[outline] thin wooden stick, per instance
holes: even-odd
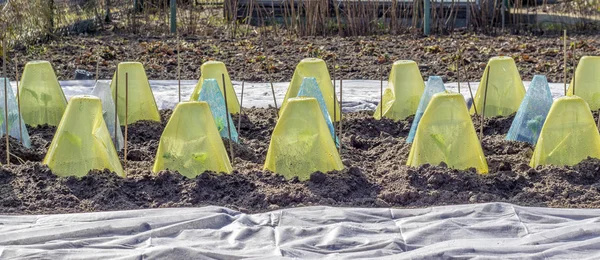
[[[231,126],[229,118],[229,114],[227,98],[227,92],[225,82],[225,77],[223,73],[222,75],[223,91],[224,95],[226,112],[226,117],[228,130],[229,142],[229,147],[231,158],[231,163],[233,167],[235,157],[233,148],[232,143],[233,142],[231,134]]]
[[[564,73],[564,94],[566,97],[567,93],[567,39],[567,30],[564,30],[563,44],[564,60],[564,69],[563,67]]]
[[[125,128],[124,147],[124,156],[125,166],[125,170],[127,170],[128,158],[127,160],[128,150],[128,73],[126,73],[125,100],[126,104],[125,105]]]
[[[99,54],[97,58],[96,71],[96,83],[98,82],[99,78],[99,68],[100,58]]]
[[[342,147],[342,123],[343,115],[342,111],[343,93],[343,82],[341,78],[340,79],[340,118],[338,126],[339,128],[338,132],[339,136],[339,153],[341,157]]]
[[[274,87],[272,82],[270,79],[270,85],[272,92],[274,103],[276,111],[276,116],[278,119],[278,107],[275,94],[274,89]]]
[[[5,127],[6,155],[6,159],[7,165],[10,165],[10,156],[9,137],[8,116],[8,103],[7,105],[8,100],[7,96],[8,92],[7,92],[9,79],[6,70],[6,51],[7,51],[5,38],[2,40],[3,56],[3,74],[5,78],[4,81],[4,111],[5,116],[4,121]]]
[[[278,120],[278,107],[274,90],[274,87],[272,81],[272,76],[270,70],[270,68],[267,68],[267,72],[269,76],[269,81],[272,92],[272,93],[274,104],[276,111],[276,117]]]
[[[462,58],[461,51],[460,53],[460,48],[459,46],[457,59],[456,66],[457,75],[458,89],[458,93],[461,94],[461,86],[460,69],[460,65]]]
[[[598,110],[597,125],[597,129],[600,129],[600,109]]]
[[[332,123],[334,127],[334,137],[335,135],[335,125],[337,116],[336,93],[336,72],[335,65],[334,63],[333,72],[333,116]]]
[[[22,119],[21,112],[19,86],[19,75],[18,64],[19,63],[15,62],[16,83],[16,87],[17,95],[16,94],[17,101],[18,115],[19,133],[20,141],[23,142],[22,131]]]
[[[383,66],[384,65],[380,64],[380,100],[380,120],[384,119],[383,118],[383,108],[384,110],[383,103],[383,70]]]
[[[472,105],[474,109],[475,115],[477,115],[477,109],[475,103],[474,97],[472,91],[472,87],[471,89],[470,83],[467,77],[467,83],[469,91],[470,96],[472,101]],[[462,65],[463,63],[463,68],[465,76],[467,75],[466,65],[465,67],[464,65],[464,61],[461,60]]]
[[[118,66],[117,64],[117,69],[115,77],[115,100],[114,98],[115,105],[115,109],[114,122],[115,120],[114,132],[115,148],[118,149],[118,144],[117,132],[120,127],[120,123],[118,119],[118,103],[119,87],[118,89],[119,82],[118,77],[119,79],[119,71]]]
[[[486,81],[485,86],[486,88],[484,92],[484,99],[482,111],[481,115],[480,128],[480,138],[482,141],[483,137],[483,128],[485,113],[487,97],[488,85],[489,80],[489,76],[491,69],[491,65],[488,65],[488,69],[486,77]],[[475,103],[474,100],[473,103]]]
[[[178,101],[181,102],[181,86],[180,61],[180,44],[179,35],[177,32],[177,69],[178,87]]]
[[[575,95],[576,95],[575,89],[576,85],[576,67],[577,69],[575,54],[576,54],[575,50],[576,46],[574,44],[572,53],[573,65],[573,79],[572,94]]]
[[[243,105],[244,89],[244,85],[245,81],[242,81],[242,86],[240,102],[240,113],[238,118],[238,122],[237,131],[238,135],[240,135],[241,117],[242,119],[243,111]]]

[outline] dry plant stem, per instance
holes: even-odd
[[[238,137],[240,134],[241,118],[242,118],[243,112],[243,103],[244,89],[244,85],[245,81],[242,81],[242,87],[240,101],[240,114],[238,118],[238,124],[237,129]]]
[[[125,128],[124,147],[124,153],[125,171],[127,175],[128,158],[127,160],[128,150],[128,73],[126,73],[125,100],[126,104],[125,105]]]
[[[227,89],[225,83],[225,78],[224,74],[222,74],[223,92],[225,101],[226,115],[227,124],[228,130],[229,143],[229,147],[231,158],[231,163],[233,167],[235,157],[234,154],[232,143],[233,142],[231,134],[231,124],[229,118],[230,116],[228,108],[227,95]]]
[[[485,113],[487,98],[488,85],[489,79],[489,75],[491,70],[491,66],[489,66],[486,75],[486,79],[484,95],[483,107],[482,109],[480,125],[480,138],[482,141],[483,137],[483,128]],[[473,101],[473,105],[475,103],[474,99]]]

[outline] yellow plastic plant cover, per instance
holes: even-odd
[[[511,57],[492,57],[488,63],[479,84],[474,100],[473,105],[470,110],[471,115],[475,113],[475,106],[479,115],[483,112],[484,97],[486,94],[486,81],[488,87],[486,100],[485,117],[508,116],[516,112],[524,98],[526,92],[514,61]],[[489,77],[489,82],[487,79],[488,71],[490,68]]]
[[[33,126],[47,124],[56,127],[59,123],[67,105],[67,101],[53,69],[51,64],[47,61],[31,61],[26,64],[21,78],[19,92],[20,103],[22,116],[25,124]]]
[[[282,107],[286,104],[289,98],[297,97],[302,83],[305,77],[311,77],[315,78],[325,101],[330,117],[334,123],[340,120],[340,105],[333,91],[333,86],[326,63],[322,59],[314,58],[305,58],[297,65],[288,89],[287,90],[285,97],[281,106]],[[336,110],[334,114],[334,98],[336,99],[335,104]],[[280,109],[279,113],[281,116],[282,112]]]
[[[577,164],[588,157],[600,158],[600,136],[595,122],[588,105],[583,99],[577,96],[562,97],[554,101],[543,126],[530,162],[530,167],[535,167],[539,165],[571,166]]]
[[[154,173],[168,169],[176,171],[190,179],[207,171],[222,172],[229,173],[233,170],[219,132],[213,119],[209,105],[205,102],[191,101],[179,103],[176,107],[162,134],[158,148],[153,169]]]
[[[117,73],[116,71],[111,82],[111,89],[114,101],[116,98],[116,80],[118,72],[118,118],[121,125],[125,125],[126,101],[126,81],[128,76],[128,116],[127,123],[130,124],[140,120],[147,120],[160,122],[161,118],[148,80],[144,68],[142,64],[138,62],[123,62],[118,64]]]
[[[87,175],[90,170],[97,169],[101,170],[106,169],[114,172],[118,175],[124,177],[125,174],[116,151],[113,145],[111,136],[104,121],[102,113],[102,104],[99,98],[92,96],[75,96],[71,98],[64,115],[57,129],[47,153],[43,161],[51,169],[53,173],[59,176],[75,176],[79,177]]]
[[[264,167],[264,169],[283,175],[288,179],[292,178],[296,176],[301,180],[305,180],[309,179],[311,173],[318,171],[325,172],[336,170],[342,170],[344,167],[321,111],[316,98],[302,97],[290,98],[285,106],[272,134],[270,143]]]
[[[416,62],[409,60],[401,60],[395,62],[393,65],[389,76],[387,88],[384,90],[382,102],[378,105],[374,114],[374,119],[381,119],[381,110],[383,104],[383,117],[391,119],[395,121],[402,120],[407,117],[415,114],[419,106],[420,100],[425,88],[424,82],[419,70]]]
[[[227,103],[230,114],[236,114],[240,112],[240,107],[239,102],[231,81],[226,67],[224,63],[219,61],[207,61],[201,65],[201,76],[190,98],[190,101],[197,101],[201,92],[203,84],[206,79],[215,79],[219,85],[222,94],[224,90],[223,87],[222,76],[224,73],[225,77],[225,83],[227,87]]]
[[[450,168],[462,170],[474,168],[480,173],[488,173],[488,167],[482,149],[466,106],[465,100],[461,94],[444,92],[446,93],[438,93],[433,96],[419,123],[413,143],[408,158],[407,165],[415,167],[425,164],[429,164],[436,165],[444,161]]]
[[[600,109],[600,56],[583,56],[580,60],[577,66],[574,79],[571,82],[567,94],[568,96],[577,95],[586,101],[592,110],[596,110]],[[575,94],[572,92],[575,91]]]

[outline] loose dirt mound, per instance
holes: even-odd
[[[485,119],[483,130],[485,135],[482,144],[490,169],[490,174],[480,175],[474,172],[448,169],[445,165],[426,165],[416,168],[404,166],[410,147],[405,141],[413,118],[398,122],[373,120],[370,112],[345,113],[342,138],[344,170],[330,173],[313,173],[308,181],[301,182],[296,179],[287,180],[276,174],[261,170],[268,147],[271,133],[276,122],[274,109],[246,109],[240,129],[242,143],[234,145],[236,156],[234,173],[225,175],[206,173],[191,180],[175,172],[163,171],[153,175],[151,169],[160,136],[171,111],[161,111],[163,123],[139,122],[129,127],[128,178],[121,178],[107,171],[92,171],[86,178],[57,177],[41,163],[54,132],[54,127],[43,126],[31,129],[32,148],[27,150],[11,139],[11,166],[0,166],[0,213],[52,213],[136,209],[141,208],[215,205],[226,206],[246,212],[257,212],[286,207],[317,205],[372,207],[418,207],[438,205],[503,201],[521,205],[559,207],[600,207],[600,159],[588,159],[573,167],[540,167],[533,169],[528,166],[533,147],[529,144],[503,140],[513,117]],[[0,162],[5,163],[5,143],[0,141]],[[474,119],[475,126],[479,131],[479,121]],[[233,122],[239,122],[236,115]]]

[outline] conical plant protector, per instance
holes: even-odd
[[[587,103],[581,98],[577,96],[562,97],[554,101],[543,126],[530,162],[530,167],[535,167],[539,165],[571,166],[576,164],[589,157],[600,158],[600,136],[594,119]]]
[[[478,114],[483,113],[484,98],[486,104],[484,117],[509,116],[517,111],[525,95],[525,90],[515,63],[513,59],[509,57],[492,57],[488,63],[482,77],[469,113],[474,114],[476,109]],[[489,72],[489,81],[488,78],[488,70]]]
[[[143,66],[140,62],[123,62],[119,64],[111,83],[113,102],[117,99],[118,111],[118,117],[121,125],[125,124],[126,105],[128,106],[127,124],[131,124],[141,120],[146,120],[160,122],[161,118],[157,107],[156,102]],[[126,104],[126,83],[128,84],[128,104]],[[116,92],[117,75],[118,73],[118,95]]]
[[[553,101],[552,96],[546,77],[542,75],[535,75],[528,89],[524,99],[519,108],[506,137],[506,140],[526,142],[535,145],[547,115],[552,105]]]
[[[402,60],[394,62],[389,76],[387,88],[384,91],[382,101],[378,105],[374,114],[374,119],[381,119],[381,113],[386,118],[396,121],[406,119],[407,117],[415,114],[418,108],[425,86],[423,79],[420,73],[416,62],[409,60]],[[380,112],[383,108],[383,113]]]
[[[96,169],[100,170],[107,169],[123,177],[125,176],[123,169],[102,115],[102,104],[99,98],[92,96],[76,96],[71,99],[63,117],[59,124],[43,163],[47,165],[51,169],[53,173],[59,176],[75,176],[79,177],[87,175],[90,170]]]
[[[442,78],[438,76],[431,76],[427,82],[416,113],[412,123],[410,131],[406,141],[408,143],[412,143],[419,123],[430,101],[434,94],[444,92],[446,91]]]
[[[207,171],[222,172],[229,173],[233,170],[225,148],[211,114],[209,105],[205,102],[190,101],[179,103],[176,107],[162,134],[154,163],[153,172],[157,172],[168,169],[176,171],[190,179]]]
[[[23,119],[27,125],[35,126],[47,124],[55,127],[59,124],[67,105],[67,101],[53,69],[51,64],[46,61],[33,61],[26,64],[21,78],[21,82],[19,91],[21,107],[21,112]]]
[[[297,97],[304,78],[309,77],[315,78],[325,101],[330,118],[335,122],[339,121],[340,115],[340,109],[341,107],[334,92],[332,83],[326,63],[322,59],[314,58],[305,58],[297,65],[292,78],[281,107],[285,106],[289,98]],[[280,109],[279,113],[281,116],[282,112]],[[335,114],[334,111],[334,102],[335,104]]]
[[[442,162],[446,163],[449,168],[464,170],[471,168],[475,168],[479,173],[488,173],[488,168],[487,163],[483,153],[482,148],[477,136],[463,97],[460,93],[436,93],[432,98],[423,115],[419,123],[409,155],[407,165],[415,167],[425,164],[429,164],[436,165]]]
[[[195,88],[192,93],[190,100],[193,101],[197,101],[200,95],[202,88],[205,86],[203,85],[206,79],[215,79],[217,82],[220,89],[221,93],[223,92],[223,84],[222,79],[223,73],[225,76],[225,82],[227,89],[227,100],[230,114],[238,114],[240,111],[240,105],[232,83],[226,67],[224,63],[219,61],[207,61],[201,65],[201,76]]]
[[[600,56],[582,56],[577,66],[574,78],[570,83],[567,94],[568,96],[577,95],[586,101],[592,110],[596,110],[600,109]]]
[[[203,87],[201,91],[199,96],[198,101],[203,101],[209,104],[212,115],[217,128],[221,136],[225,138],[230,139],[229,135],[231,130],[231,138],[234,142],[239,143],[237,130],[234,125],[234,121],[232,120],[231,115],[227,113],[225,105],[225,100],[217,83],[216,79],[205,79],[203,85]],[[227,118],[229,118],[229,126],[228,123]]]
[[[122,132],[120,125],[117,120],[116,133],[116,141],[115,138],[115,105],[111,93],[110,84],[106,82],[97,81],[91,94],[101,99],[102,105],[102,109],[103,117],[110,135],[115,146],[117,151],[121,150],[124,146],[124,140]],[[118,115],[117,118],[118,121]]]
[[[274,129],[265,162],[264,169],[283,175],[288,179],[298,177],[300,181],[309,179],[311,173],[318,171],[322,172],[326,172],[334,170],[341,170],[344,168],[339,155],[321,111],[318,102],[315,98],[299,97],[289,99],[287,104],[283,107],[281,115]]]
[[[20,141],[24,147],[29,148],[31,147],[31,144],[28,132],[23,119],[19,120],[19,111],[18,108],[17,101],[9,81],[5,78],[0,78],[0,120],[2,120],[2,124],[0,126],[0,137],[6,133],[6,124],[8,121],[8,131],[10,136]],[[6,83],[7,97],[6,96],[7,102],[8,120],[5,119],[6,114],[5,111],[5,95],[5,85]],[[19,121],[21,125],[19,126]]]
[[[316,99],[319,104],[320,109],[323,115],[323,117],[329,129],[331,135],[337,146],[338,144],[338,140],[335,134],[335,130],[328,111],[325,100],[324,100],[316,79],[311,77],[306,77],[303,81],[300,87],[297,97],[312,97]]]

